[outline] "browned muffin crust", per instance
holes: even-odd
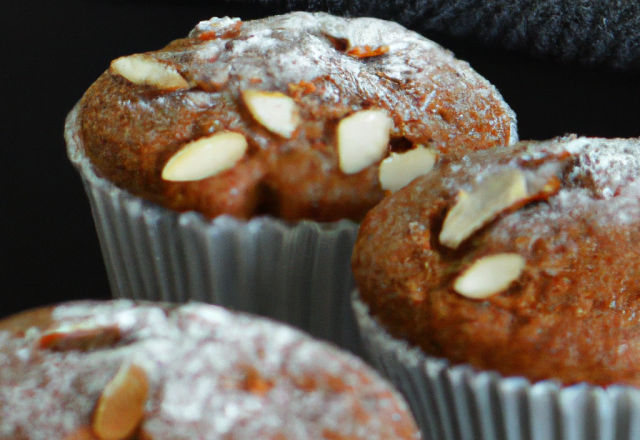
[[[511,152],[490,150],[469,154],[458,164],[443,165],[387,199],[369,213],[361,225],[353,256],[353,267],[361,295],[375,317],[394,335],[422,348],[426,353],[483,369],[497,370],[505,375],[522,375],[532,380],[556,379],[567,385],[584,381],[599,385],[618,384],[640,385],[640,282],[640,140],[565,138],[547,142],[521,142]],[[461,203],[468,207],[453,228],[445,219]],[[482,217],[483,209],[491,214],[471,228],[472,220]],[[474,205],[468,201],[483,199],[482,203]],[[495,204],[500,197],[507,202]]]
[[[357,358],[275,322],[230,312],[218,307],[194,303],[177,307],[150,303],[138,304],[128,301],[94,302],[84,301],[28,312],[0,323],[0,440],[62,439],[66,440],[173,439],[295,440],[300,439],[420,439],[412,417],[400,396],[369,367]]]
[[[310,219],[327,222],[343,218],[358,220],[385,195],[378,178],[380,161],[393,152],[400,152],[423,145],[442,155],[455,156],[471,150],[507,145],[516,141],[515,117],[496,89],[469,67],[436,44],[394,23],[368,18],[346,19],[324,14],[295,13],[247,22],[226,18],[201,22],[187,37],[143,58],[172,73],[175,83],[143,81],[137,85],[113,64],[90,88],[81,101],[81,137],[98,173],[130,192],[177,211],[196,210],[211,218],[224,213],[244,218],[267,213],[287,220]],[[174,155],[192,141],[227,131],[243,134],[249,146],[239,162],[211,177],[188,181],[169,181],[162,178],[163,169]],[[364,110],[380,110],[391,119],[390,139],[379,156],[373,157],[362,170],[347,173],[341,168],[336,131],[341,120]],[[247,90],[282,94],[295,108],[293,118],[285,122],[285,131],[275,132],[254,115],[244,94]]]

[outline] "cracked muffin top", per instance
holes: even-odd
[[[158,51],[122,57],[113,61],[109,69],[91,86],[79,103],[78,135],[98,174],[136,195],[177,211],[196,210],[210,218],[226,213],[244,219],[259,215],[270,215],[287,220],[332,221],[345,218],[357,221],[388,192],[393,192],[432,167],[437,161],[452,160],[474,149],[507,146],[517,141],[514,115],[496,89],[467,65],[433,42],[392,22],[369,18],[341,18],[322,13],[297,13],[244,22],[229,18],[216,18],[199,23],[187,38],[177,40]]]

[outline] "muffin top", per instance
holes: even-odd
[[[123,300],[107,302],[78,302],[27,312],[0,322],[0,439],[167,439],[184,438],[232,439],[415,439],[420,437],[404,402],[392,389],[358,358],[316,341],[298,331],[265,319],[230,312],[218,307],[193,303],[181,306],[139,304]]]
[[[110,68],[90,87],[79,104],[79,130],[86,152],[99,174],[132,193],[177,211],[196,210],[211,218],[224,213],[243,218],[266,214],[289,220],[331,221],[343,218],[358,220],[383,197],[385,190],[395,190],[443,157],[454,158],[474,149],[509,145],[517,140],[514,115],[495,88],[468,66],[438,45],[394,23],[370,18],[347,18],[299,12],[246,22],[229,18],[215,18],[200,23],[187,38],[174,41],[159,51],[122,57],[113,61]]]
[[[353,267],[360,292],[372,313],[395,337],[405,339],[432,355],[509,375],[522,375],[532,380],[555,379],[567,385],[584,381],[601,385],[616,383],[639,385],[640,337],[640,204],[640,141],[567,137],[545,142],[520,142],[511,151],[487,150],[470,154],[458,163],[445,164],[382,202],[362,222],[354,252]]]

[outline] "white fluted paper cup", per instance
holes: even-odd
[[[628,440],[640,438],[640,389],[624,386],[601,387],[584,384],[564,386],[554,381],[542,381],[533,383],[522,377],[505,377],[496,372],[479,371],[468,365],[451,365],[446,360],[429,356],[406,342],[392,337],[369,313],[368,306],[359,299],[358,291],[352,293],[352,303],[365,348],[373,365],[389,378],[406,398],[422,432],[424,440]]]
[[[362,353],[349,298],[354,285],[350,267],[351,253],[358,225],[348,220],[331,223],[304,221],[290,223],[268,217],[262,217],[246,221],[223,215],[210,221],[196,212],[178,213],[132,195],[97,175],[82,146],[79,134],[77,105],[67,118],[65,129],[68,156],[80,174],[89,199],[113,296],[117,298],[126,298],[183,303],[192,300],[211,303],[276,319],[295,326],[319,338],[331,341],[357,354]]]

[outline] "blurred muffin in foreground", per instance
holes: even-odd
[[[356,358],[283,325],[268,320],[230,312],[218,307],[193,303],[181,306],[142,304],[122,300],[109,302],[77,302],[26,312],[0,322],[0,439],[168,439],[172,438],[247,439],[418,439],[417,429],[402,399],[368,367]]]

